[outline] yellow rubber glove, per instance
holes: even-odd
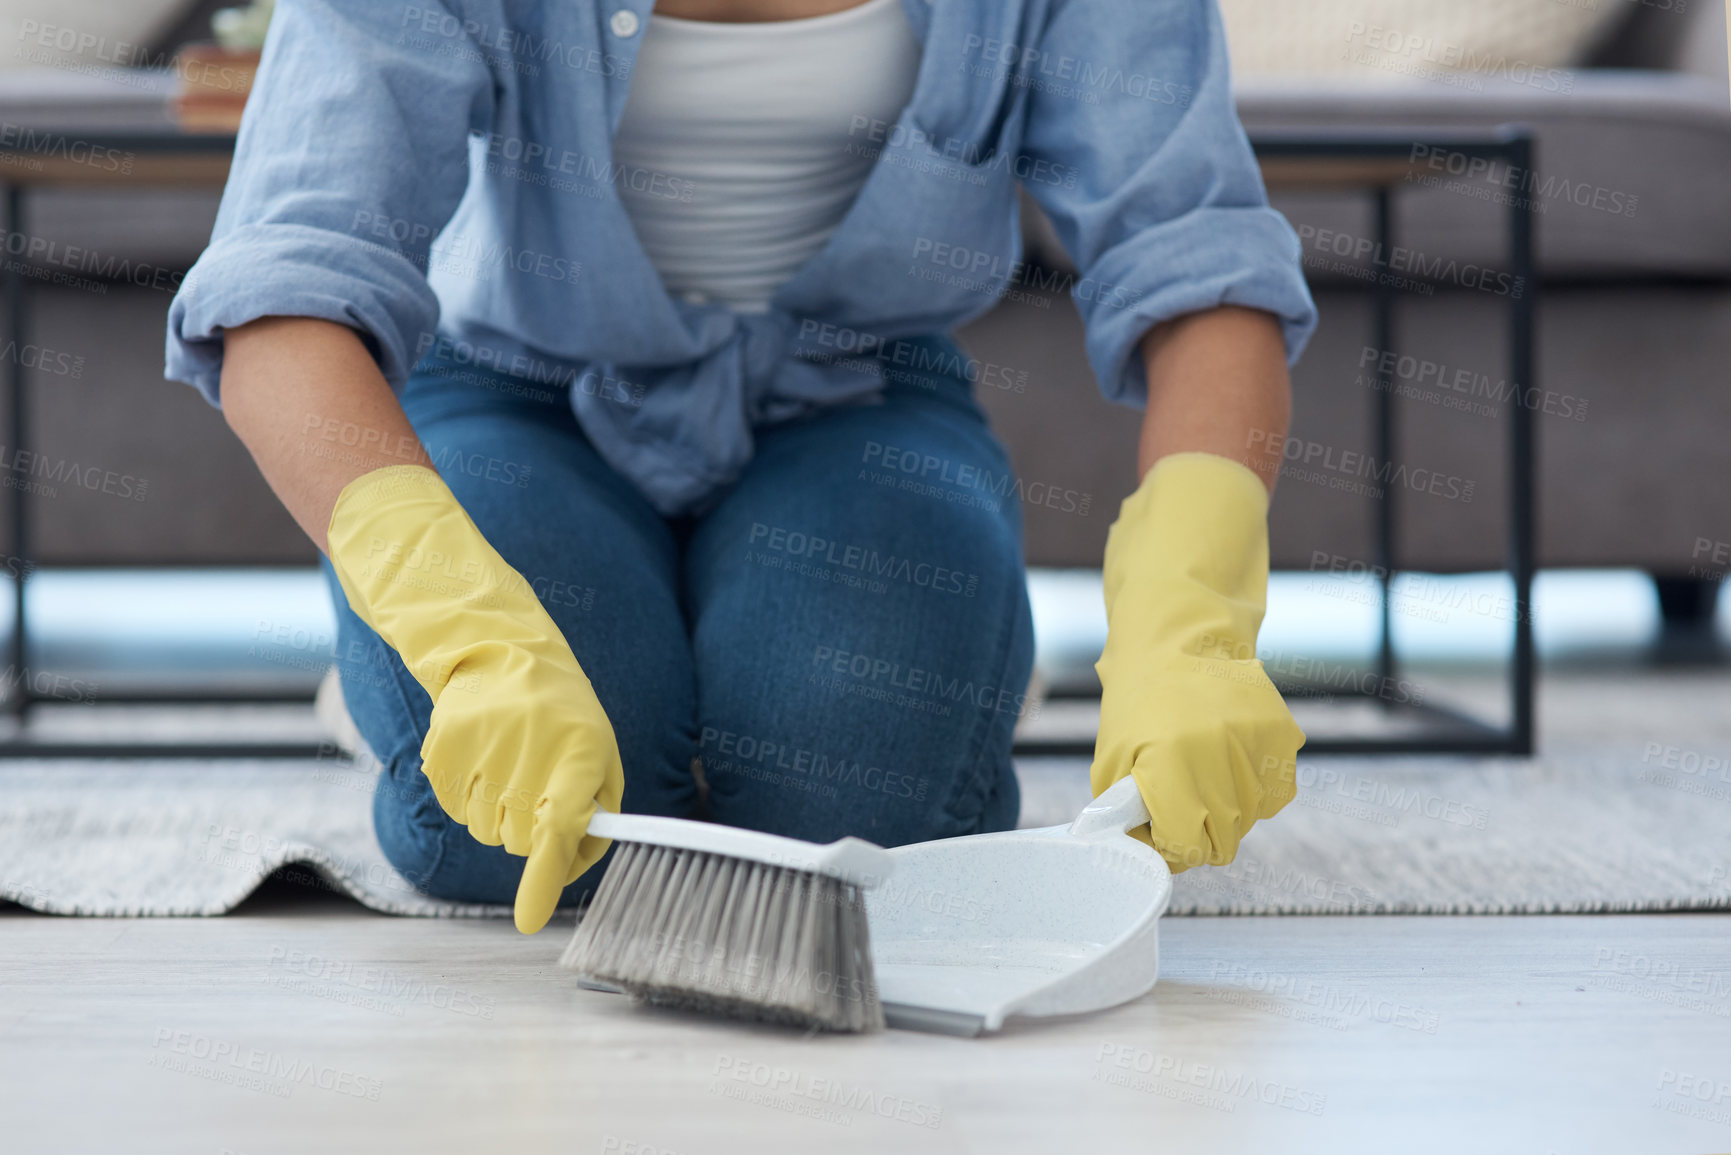
[[[613,729],[566,641],[527,583],[488,543],[435,471],[419,466],[391,466],[351,481],[338,498],[328,529],[329,556],[351,606],[397,653],[434,702],[429,729],[422,746],[423,769],[443,810],[481,842],[527,858],[513,909],[518,930],[534,934],[550,919],[563,889],[599,860],[609,842],[585,834],[597,806],[619,812],[624,778]]]
[[[1145,837],[1176,873],[1201,863],[1224,865],[1234,859],[1240,840],[1256,820],[1272,816],[1296,795],[1296,755],[1305,738],[1255,656],[1255,641],[1265,610],[1268,573],[1267,490],[1254,472],[1238,462],[1207,453],[1181,453],[1160,459],[1122,509],[1109,535],[1103,570],[1109,633],[1097,670],[1103,687],[1102,711],[1091,783],[1096,796],[1126,775],[1134,775],[1152,819]]]

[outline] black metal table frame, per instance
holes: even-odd
[[[1532,412],[1521,400],[1534,381],[1535,278],[1533,256],[1534,208],[1531,198],[1513,197],[1508,211],[1508,272],[1521,291],[1509,297],[1509,372],[1517,403],[1510,407],[1508,572],[1514,584],[1514,637],[1510,665],[1510,725],[1497,726],[1433,704],[1396,703],[1381,695],[1363,694],[1390,709],[1422,713],[1434,723],[1429,734],[1311,740],[1304,749],[1310,754],[1533,753],[1535,664],[1531,617],[1535,492]],[[1533,171],[1533,136],[1525,127],[1508,125],[1481,132],[1391,131],[1322,133],[1304,131],[1254,134],[1251,141],[1261,161],[1408,163],[1424,148]],[[102,743],[34,741],[0,739],[0,756],[305,757],[328,752],[328,746],[303,743]],[[14,484],[8,494],[13,527],[14,619],[10,648],[13,688],[3,709],[19,721],[39,698],[26,676],[29,653],[26,605],[29,563],[29,505],[25,487]],[[1395,486],[1383,486],[1377,503],[1373,561],[1381,593],[1377,685],[1391,685],[1398,667],[1393,644],[1391,585],[1397,573]],[[232,151],[233,137],[165,132],[80,136],[84,143],[139,155],[221,155]],[[7,359],[4,369],[15,463],[28,440],[29,416],[22,354]],[[11,260],[0,277],[7,332],[21,352],[28,328],[27,279]],[[1371,287],[1374,348],[1386,354],[1395,349],[1394,299],[1404,288],[1379,275]],[[1376,254],[1393,252],[1392,189],[1402,179],[1386,177],[1351,182],[1372,191]],[[1374,389],[1375,447],[1380,461],[1391,461],[1394,438],[1393,389]],[[26,232],[25,187],[1,174],[8,228],[16,235]],[[117,702],[271,701],[272,695],[131,695],[109,696]],[[1017,743],[1018,754],[1090,755],[1092,742],[1024,740]],[[53,134],[45,135],[45,147],[53,147]]]
[[[1536,672],[1531,607],[1534,568],[1536,490],[1533,413],[1525,401],[1535,382],[1535,301],[1538,289],[1534,258],[1535,201],[1529,196],[1509,197],[1506,231],[1508,270],[1514,290],[1509,294],[1508,373],[1515,405],[1509,406],[1507,568],[1513,583],[1513,637],[1509,663],[1509,724],[1501,727],[1435,704],[1405,702],[1372,694],[1387,709],[1425,715],[1435,724],[1428,735],[1320,739],[1306,743],[1307,754],[1494,753],[1528,756],[1535,750],[1534,696]],[[1330,143],[1313,135],[1271,135],[1256,141],[1260,159],[1311,157],[1322,144],[1337,158],[1413,161],[1419,156],[1443,155],[1503,164],[1526,177],[1534,172],[1534,136],[1525,126],[1505,125],[1488,132],[1437,132],[1343,136]],[[1392,630],[1392,583],[1399,571],[1396,550],[1396,486],[1384,485],[1377,501],[1373,561],[1381,591],[1377,671],[1379,688],[1394,684],[1397,666]],[[1383,274],[1372,287],[1372,343],[1383,358],[1397,349],[1393,313],[1396,293],[1406,291]],[[1394,389],[1376,388],[1374,394],[1374,442],[1379,461],[1392,461],[1394,445]],[[1373,241],[1379,258],[1393,252],[1392,185],[1386,181],[1373,186]]]

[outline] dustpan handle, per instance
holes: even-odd
[[[1068,829],[1070,836],[1085,836],[1105,831],[1123,833],[1149,822],[1150,817],[1137,784],[1133,777],[1127,776],[1110,787],[1080,812]]]

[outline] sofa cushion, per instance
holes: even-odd
[[[0,37],[11,49],[0,57],[0,70],[54,68],[76,71],[115,65],[139,66],[159,63],[161,54],[151,51],[195,4],[191,0],[7,0],[0,4]]]
[[[1700,576],[1731,535],[1731,459],[1723,442],[1731,421],[1731,390],[1715,387],[1731,354],[1731,286],[1580,286],[1547,292],[1539,298],[1536,389],[1517,391],[1508,383],[1505,303],[1465,292],[1401,299],[1395,319],[1400,360],[1386,379],[1370,339],[1369,300],[1361,292],[1319,291],[1320,328],[1294,374],[1294,440],[1270,516],[1271,551],[1275,568],[1309,570],[1317,556],[1371,559],[1377,479],[1364,465],[1374,446],[1373,407],[1377,387],[1395,386],[1398,558],[1405,567],[1443,572],[1497,568],[1506,560],[1508,424],[1514,404],[1533,411],[1538,481],[1538,563],[1543,566],[1635,566],[1675,576]],[[1102,400],[1082,356],[1082,325],[1067,299],[1009,301],[964,328],[960,336],[974,357],[1027,374],[1021,390],[983,389],[978,395],[1024,482],[1085,497],[1061,509],[1025,502],[1025,553],[1031,565],[1096,568],[1121,500],[1135,488],[1139,414]]]
[[[1725,5],[1712,3],[1689,3],[1685,0],[1646,0],[1640,4],[1630,0],[1628,20],[1614,25],[1585,62],[1590,67],[1626,69],[1665,69],[1695,74],[1724,84],[1731,75],[1731,66],[1727,54],[1727,13]]]
[[[1458,75],[1483,79],[1565,67],[1582,62],[1610,25],[1624,17],[1623,6],[1615,3],[1571,4],[1550,0],[1219,0],[1236,74],[1347,75],[1364,80]]]

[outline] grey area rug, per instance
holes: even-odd
[[[377,766],[330,761],[263,761],[46,760],[0,763],[0,896],[41,912],[76,915],[153,916],[219,915],[235,908],[277,869],[290,868],[292,878],[344,892],[372,909],[392,914],[466,917],[510,914],[509,908],[454,904],[423,896],[386,862],[372,829],[370,807]]]
[[[1672,770],[1625,742],[1620,748],[1535,759],[1301,760],[1299,799],[1252,832],[1232,866],[1192,870],[1176,879],[1173,914],[1514,913],[1731,909],[1731,785],[1696,771]],[[373,772],[363,763],[115,761],[0,763],[0,897],[48,913],[90,915],[215,915],[233,909],[275,870],[290,866],[303,880],[331,887],[378,911],[401,915],[476,917],[507,915],[509,908],[455,905],[423,896],[385,862],[369,823]],[[1087,798],[1086,765],[1053,759],[1024,764],[1024,826],[1065,822]]]

